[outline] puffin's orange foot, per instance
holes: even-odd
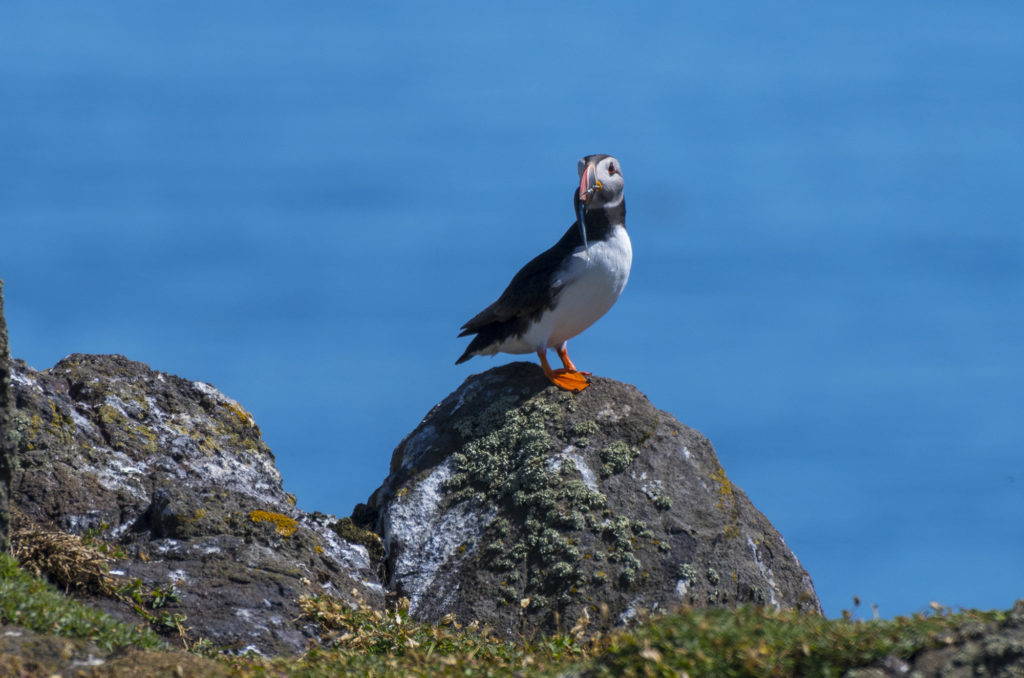
[[[574,370],[566,369],[558,369],[552,371],[548,378],[555,384],[564,390],[575,392],[579,392],[591,385],[585,375],[590,373],[585,373]]]

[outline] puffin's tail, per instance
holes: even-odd
[[[476,333],[476,335],[467,347],[463,354],[456,360],[455,364],[460,364],[467,361],[471,358],[482,353],[486,353],[488,348],[495,343],[495,338],[492,333],[487,331],[487,327],[474,330],[467,330],[462,332],[459,336],[465,336]]]

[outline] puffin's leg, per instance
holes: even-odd
[[[567,351],[567,342],[563,342],[556,350],[557,353],[563,364],[563,367],[567,370],[577,372],[584,375],[589,375],[593,373],[578,371],[577,369],[569,357]]]
[[[546,349],[542,349],[537,351],[538,356],[543,370],[546,377],[553,383],[564,390],[576,392],[582,391],[590,385],[585,376],[574,369],[567,368],[552,370],[546,356]]]

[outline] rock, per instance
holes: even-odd
[[[471,377],[430,412],[394,451],[389,477],[353,515],[355,521],[378,531],[388,552],[385,564],[387,588],[410,599],[412,616],[432,623],[451,613],[464,623],[475,619],[508,636],[571,627],[581,618],[602,629],[625,623],[638,615],[681,607],[753,603],[822,612],[810,578],[773,526],[726,476],[708,439],[652,405],[635,387],[599,377],[580,395],[563,392],[549,384],[535,364],[513,363]]]
[[[967,625],[943,636],[928,639],[927,645],[939,644],[938,647],[926,647],[918,651],[907,661],[890,658],[866,668],[851,669],[844,674],[844,678],[895,678],[899,676],[940,676],[946,678],[971,678],[975,676],[1024,676],[1024,600],[1018,600],[1012,609],[994,621]]]
[[[95,535],[117,546],[126,557],[114,563],[111,570],[128,582],[139,578],[143,591],[174,588],[178,599],[150,613],[156,616],[184,614],[188,637],[239,650],[252,649],[268,654],[301,650],[315,633],[315,625],[303,620],[296,600],[306,593],[329,593],[349,601],[383,606],[383,593],[365,546],[338,536],[344,525],[334,517],[300,511],[284,488],[273,458],[249,412],[210,385],[151,370],[145,365],[119,356],[73,354],[50,369],[38,373],[20,361],[13,362],[14,428],[18,462],[13,479],[13,503],[31,520],[77,534]],[[94,594],[89,601],[134,624],[140,621],[121,601]]]
[[[5,552],[9,550],[10,519],[9,502],[11,487],[11,458],[12,452],[9,436],[9,423],[11,403],[10,380],[10,360],[8,338],[3,306],[3,281],[0,279],[0,551]]]

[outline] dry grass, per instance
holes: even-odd
[[[85,543],[80,536],[68,534],[56,529],[43,527],[12,507],[12,529],[11,538],[13,554],[23,568],[38,577],[44,577],[67,590],[76,589],[113,596],[119,583],[109,574],[109,565],[112,559],[97,546]]]

